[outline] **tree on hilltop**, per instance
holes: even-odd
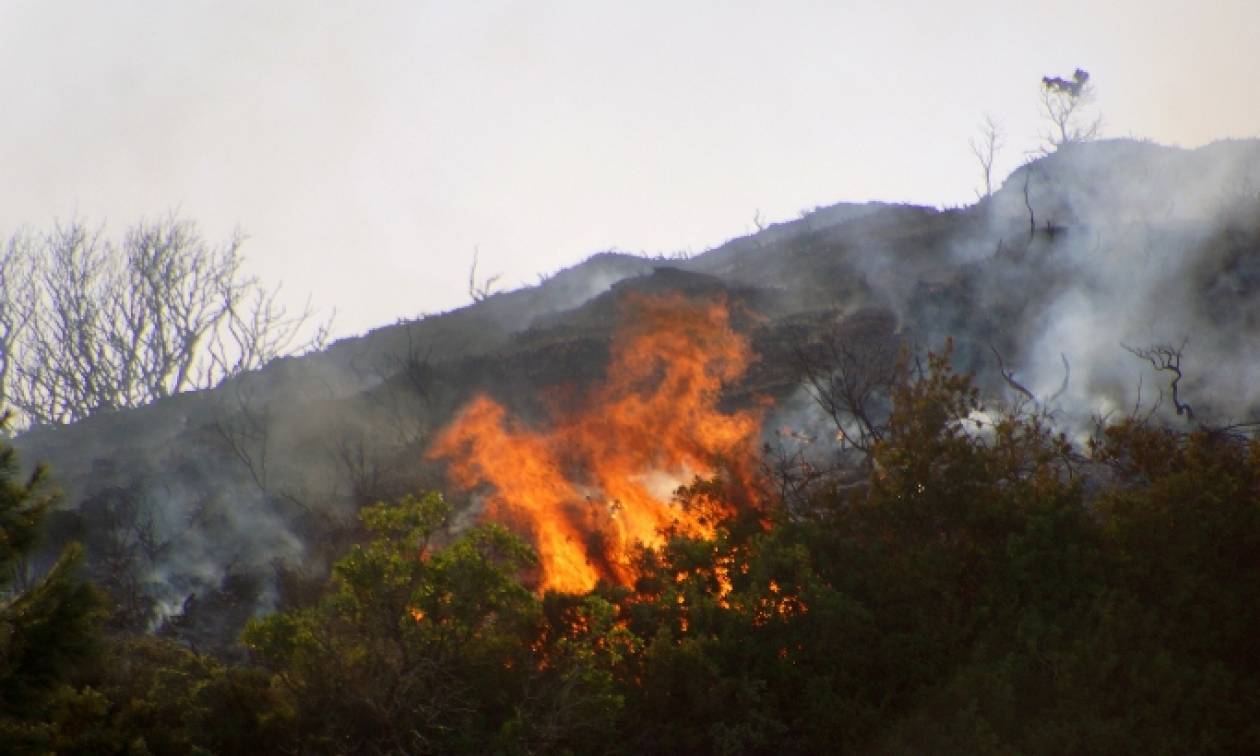
[[[1066,144],[1093,140],[1100,135],[1102,124],[1101,117],[1088,118],[1084,111],[1095,101],[1096,93],[1089,73],[1083,69],[1077,68],[1070,79],[1054,76],[1046,76],[1042,78],[1041,99],[1042,114],[1051,125],[1050,133],[1042,135],[1046,144],[1041,150],[1047,154]]]

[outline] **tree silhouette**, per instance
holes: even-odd
[[[1049,76],[1043,77],[1041,91],[1041,107],[1043,116],[1050,124],[1051,132],[1042,136],[1046,144],[1042,151],[1048,153],[1066,144],[1087,141],[1097,138],[1101,131],[1102,121],[1101,116],[1090,119],[1083,113],[1094,101],[1096,95],[1090,74],[1085,70],[1077,68],[1070,79]]]

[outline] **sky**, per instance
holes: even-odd
[[[944,207],[971,203],[981,179],[968,145],[986,112],[1000,122],[1007,137],[996,168],[1003,177],[1038,145],[1040,78],[1085,68],[1092,74],[1105,137],[1138,137],[1191,148],[1220,138],[1260,136],[1260,56],[1254,53],[1260,6],[1255,0],[990,1],[730,0],[351,2],[192,0],[0,0],[0,234],[50,227],[57,220],[82,219],[117,233],[133,222],[179,213],[216,241],[242,230],[248,271],[282,290],[291,307],[336,311],[334,335],[344,336],[469,303],[468,276],[475,251],[483,275],[498,273],[500,288],[516,288],[601,251],[696,254],[756,228],[840,201],[900,201]]]

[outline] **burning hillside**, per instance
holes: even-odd
[[[540,555],[542,588],[573,592],[589,591],[599,580],[628,584],[634,577],[629,557],[635,543],[655,544],[661,528],[672,525],[689,532],[705,531],[704,515],[673,503],[672,491],[695,476],[708,476],[725,466],[733,475],[746,475],[760,425],[760,413],[754,409],[725,413],[717,405],[723,385],[740,378],[753,358],[748,341],[733,329],[724,299],[690,300],[676,295],[628,297],[624,304],[620,326],[613,337],[606,379],[570,406],[556,407],[547,427],[529,428],[487,395],[472,399],[435,441],[428,456],[449,461],[449,480],[460,489],[485,493],[483,516],[521,531],[533,541]]]
[[[672,753],[1257,751],[1260,674],[1254,628],[1260,624],[1260,363],[1246,346],[1260,331],[1260,176],[1260,140],[1187,152],[1138,143],[1076,145],[1025,166],[977,206],[947,211],[902,206],[832,207],[669,264],[614,253],[452,313],[409,321],[235,378],[221,386],[18,436],[23,464],[49,460],[66,505],[56,508],[7,461],[0,492],[16,526],[9,576],[44,576],[0,600],[0,748],[28,752],[185,752]],[[34,521],[47,517],[45,547],[24,553]],[[84,663],[64,654],[101,643],[107,654]],[[78,558],[101,596],[72,576]],[[950,360],[928,353],[952,342]]]
[[[1191,151],[1118,139],[1062,150],[1023,167],[986,201],[958,211],[891,205],[841,205],[817,210],[686,259],[659,260],[607,252],[527,288],[495,295],[467,308],[382,328],[299,359],[280,360],[211,391],[184,393],[132,411],[103,412],[71,426],[30,429],[14,440],[27,464],[48,461],[65,496],[50,522],[40,565],[50,565],[62,544],[82,540],[89,558],[85,570],[134,611],[121,623],[141,630],[179,619],[178,633],[204,649],[227,652],[243,619],[304,596],[294,574],[324,575],[355,534],[343,525],[356,509],[417,491],[462,489],[474,509],[458,512],[457,531],[473,517],[504,522],[542,552],[541,586],[574,588],[635,578],[627,550],[637,538],[653,544],[661,524],[703,529],[699,516],[672,503],[671,488],[696,476],[748,465],[761,413],[726,411],[755,406],[752,394],[775,397],[774,422],[825,440],[834,421],[809,395],[794,346],[840,337],[827,351],[841,368],[867,353],[845,324],[862,311],[883,313],[871,339],[900,334],[913,349],[934,349],[953,338],[955,367],[973,372],[987,396],[1009,390],[993,357],[1069,431],[1088,432],[1095,417],[1164,399],[1160,415],[1182,424],[1165,395],[1171,376],[1124,350],[1184,344],[1180,396],[1204,423],[1260,418],[1255,352],[1239,346],[1260,328],[1259,141],[1224,142]],[[763,318],[754,331],[741,327],[743,307]],[[824,463],[835,450],[820,442],[810,448]],[[427,448],[434,463],[416,464]]]

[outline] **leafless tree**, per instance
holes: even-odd
[[[781,428],[773,440],[763,444],[760,462],[762,477],[772,486],[771,493],[776,501],[783,502],[791,509],[799,509],[807,505],[814,486],[832,471],[812,460],[810,453],[818,439],[812,435],[788,428]]]
[[[432,347],[421,336],[421,320],[399,321],[396,331],[405,336],[405,344],[398,350],[375,356],[366,361],[352,360],[351,368],[361,384],[372,387],[362,392],[359,398],[371,409],[372,417],[380,419],[374,425],[387,426],[392,430],[393,442],[400,448],[416,444],[429,432],[429,420],[434,408],[435,369],[432,360]]]
[[[996,359],[1000,374],[1007,386],[1018,395],[1013,412],[1023,416],[1030,407],[1034,417],[1051,417],[1053,413],[1052,406],[1067,390],[1070,380],[1070,364],[1064,352],[1059,355],[1064,369],[1063,381],[1053,395],[1039,399],[1034,393],[1018,380],[1013,369],[1009,367],[997,347],[990,343],[990,350]]]
[[[10,238],[0,258],[0,390],[3,400],[17,409],[26,425],[70,423],[100,411],[137,406],[184,391],[212,387],[231,375],[260,367],[277,356],[321,346],[328,335],[328,322],[310,327],[313,314],[309,306],[292,315],[278,302],[279,289],[268,289],[243,272],[239,233],[217,247],[204,242],[193,223],[171,216],[161,221],[140,223],[128,229],[118,246],[81,222],[58,224],[41,238],[19,233]]]
[[[993,191],[993,170],[996,157],[1004,143],[1004,135],[1000,125],[991,114],[985,114],[984,119],[980,126],[980,133],[969,140],[969,145],[980,166],[983,183],[983,194],[977,189],[977,198],[982,199],[992,196]]]
[[[1102,117],[1089,118],[1085,112],[1095,99],[1095,91],[1089,72],[1079,68],[1074,71],[1071,79],[1047,76],[1042,78],[1041,99],[1042,114],[1049,122],[1051,130],[1042,136],[1045,143],[1041,152],[1048,154],[1065,144],[1093,140],[1101,133]]]
[[[886,430],[889,397],[902,369],[899,342],[894,335],[895,317],[882,309],[859,312],[820,330],[815,341],[796,346],[795,360],[811,396],[817,404],[833,421],[841,447],[852,447],[868,455]]]
[[[211,427],[227,449],[241,464],[260,493],[266,496],[274,493],[270,484],[268,463],[270,453],[273,449],[272,434],[273,425],[270,407],[257,400],[252,388],[246,381],[237,380],[230,383],[230,391],[224,391],[216,411],[217,418]]]
[[[1034,165],[1027,165],[1024,170],[1024,178],[1022,186],[1022,193],[1029,220],[1029,241],[1031,242],[1036,233],[1036,218],[1030,195],[1030,183],[1034,170],[1036,169]]]
[[[494,294],[494,285],[500,278],[502,274],[495,274],[479,280],[477,274],[479,259],[479,249],[475,248],[469,274],[468,291],[470,297],[474,303],[480,303]]]
[[[1183,374],[1181,364],[1183,351],[1188,339],[1183,339],[1180,345],[1175,346],[1169,343],[1155,344],[1142,348],[1137,348],[1122,344],[1123,348],[1138,358],[1146,361],[1157,371],[1170,373],[1172,377],[1170,381],[1171,400],[1177,415],[1185,417],[1190,423],[1195,420],[1193,409],[1188,403],[1183,402],[1179,390]]]
[[[14,234],[0,251],[0,398],[7,398],[12,375],[17,365],[17,356],[35,311],[33,287],[28,284],[33,278],[33,263],[36,258],[32,248],[34,243],[28,235]],[[6,421],[0,426],[7,431],[8,425]]]

